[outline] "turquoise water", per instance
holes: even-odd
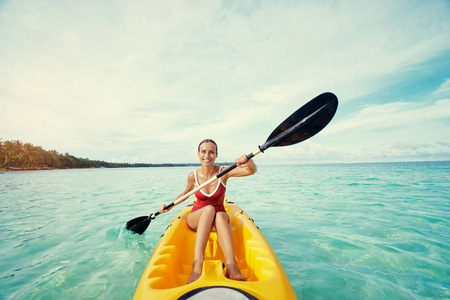
[[[304,299],[450,299],[450,162],[421,163],[317,165],[299,166],[259,166],[258,173],[250,177],[229,179],[227,197],[235,201],[252,216],[268,240],[282,264],[298,297]],[[123,227],[130,219],[156,211],[162,203],[170,203],[185,187],[186,177],[191,168],[142,168],[138,169],[108,169],[11,172],[0,175],[0,299],[130,299],[155,246],[168,223],[182,207],[178,207],[153,221],[143,236],[129,234]]]

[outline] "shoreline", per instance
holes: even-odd
[[[131,164],[124,166],[110,167],[106,167],[102,166],[98,167],[92,166],[93,167],[70,168],[57,168],[44,166],[24,167],[0,167],[0,174],[7,172],[34,171],[44,171],[59,170],[82,169],[116,169],[139,168],[159,168],[182,167],[197,167],[202,165],[198,163],[163,163],[161,164]],[[287,164],[286,163],[278,164],[277,166],[289,165],[294,166],[317,166],[358,165],[385,164],[407,164],[414,163],[418,164],[437,163],[449,163],[449,160],[438,160],[436,161],[406,161],[384,162],[379,162],[341,163],[307,163],[301,164],[297,163]],[[218,165],[230,165],[233,163],[218,163]],[[262,164],[265,166],[275,166],[272,164]]]

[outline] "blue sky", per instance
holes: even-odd
[[[0,139],[19,140],[80,157],[122,162],[197,162],[196,149],[198,142],[205,138],[214,138],[220,146],[219,161],[229,161],[241,154],[250,152],[265,141],[275,127],[302,105],[322,92],[330,91],[336,94],[340,103],[335,119],[319,135],[295,146],[271,149],[255,159],[262,164],[450,160],[450,4],[447,0],[436,1],[159,1],[0,1]]]

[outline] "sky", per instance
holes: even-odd
[[[335,117],[325,129],[307,141],[287,147],[271,148],[254,160],[262,164],[298,164],[450,160],[450,2],[446,0],[415,1],[398,0],[262,1],[177,1],[144,0],[128,1],[46,1],[0,0],[0,139],[18,140],[79,157],[114,162],[173,163],[198,162],[197,144],[205,138],[215,139],[219,146],[219,162],[227,162],[257,149],[280,123],[301,106],[322,92],[332,92],[339,98],[339,106]]]

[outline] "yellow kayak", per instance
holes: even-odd
[[[216,232],[211,232],[206,248],[202,274],[200,278],[191,284],[186,284],[192,270],[196,232],[190,229],[185,221],[195,201],[187,206],[172,220],[158,244],[139,282],[133,299],[290,299],[297,299],[293,289],[281,265],[272,249],[252,218],[233,202],[226,199],[224,205],[229,216],[237,262],[242,274],[248,278],[246,282],[231,280],[226,277],[225,259],[218,243]]]

